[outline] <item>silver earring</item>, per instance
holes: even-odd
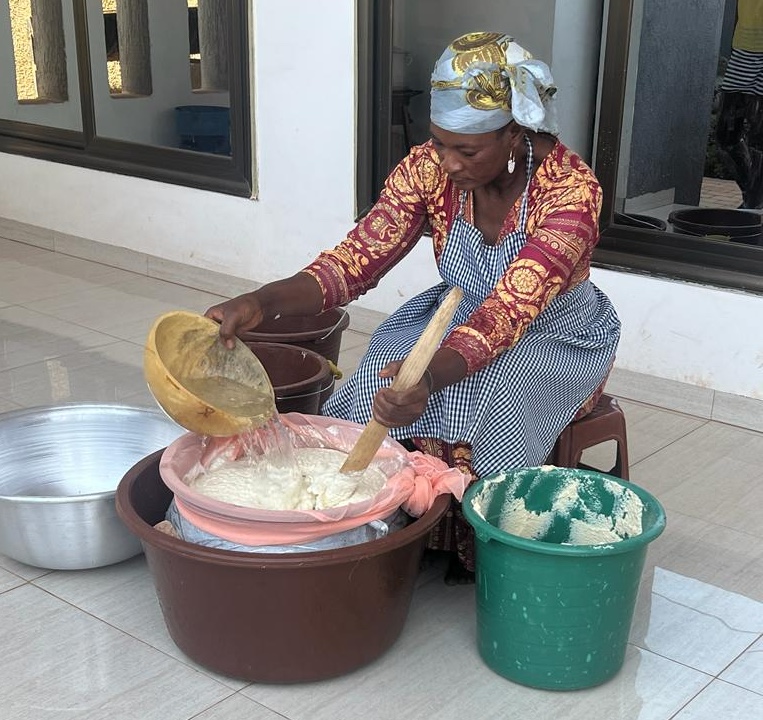
[[[515,170],[516,164],[514,155],[514,151],[512,150],[508,159],[507,166],[507,170],[509,174],[513,174]]]

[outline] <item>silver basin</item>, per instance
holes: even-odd
[[[170,443],[186,431],[157,409],[107,404],[73,404],[32,408],[0,414],[0,553],[27,564],[48,569],[85,569],[116,563],[141,553],[141,543],[125,527],[115,512],[115,490],[124,474],[139,460]]]

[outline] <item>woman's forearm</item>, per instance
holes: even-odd
[[[290,277],[269,283],[254,292],[262,308],[265,319],[272,319],[278,316],[311,315],[319,314],[323,308],[323,298],[321,289],[316,279],[307,273],[300,272]]]

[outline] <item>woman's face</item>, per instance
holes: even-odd
[[[506,167],[511,150],[514,135],[510,126],[491,132],[476,134],[465,134],[450,132],[430,123],[430,130],[433,146],[439,157],[443,168],[460,190],[472,190],[486,185],[507,172]]]

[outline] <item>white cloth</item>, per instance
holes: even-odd
[[[515,120],[518,124],[536,131],[558,134],[558,125],[555,101],[556,88],[549,67],[535,58],[508,35],[496,33],[470,33],[454,40],[437,61],[431,79],[431,121],[440,128],[456,133],[475,134],[496,130]]]

